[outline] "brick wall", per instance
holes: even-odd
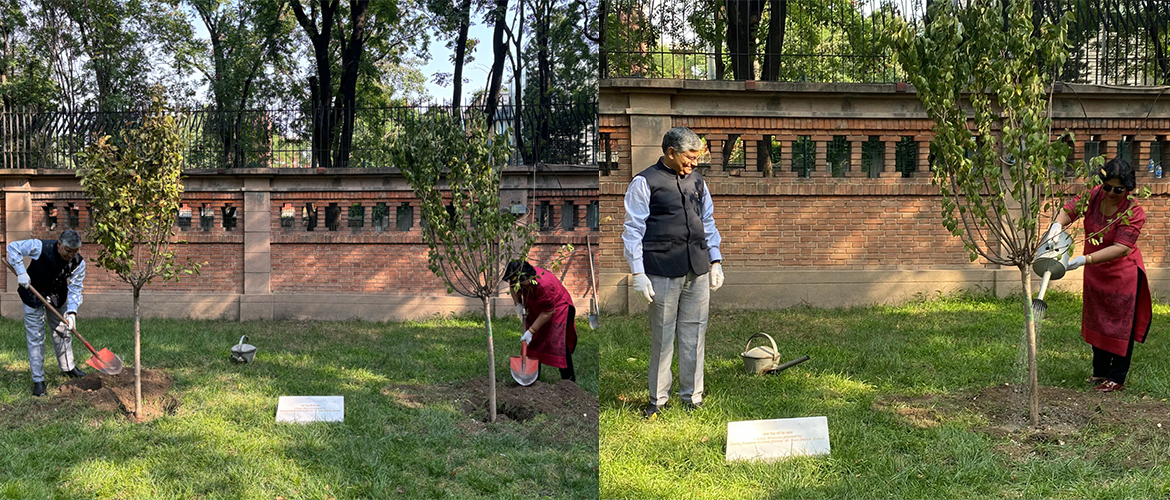
[[[203,263],[199,276],[184,276],[177,282],[154,281],[142,293],[155,315],[255,319],[275,317],[342,319],[352,317],[383,320],[480,310],[479,301],[447,295],[444,284],[429,271],[418,204],[408,186],[393,169],[358,169],[335,171],[254,169],[225,172],[190,171],[185,178],[186,189],[176,223],[175,249],[181,262],[187,258]],[[30,171],[0,171],[5,188],[4,204],[0,204],[0,224],[6,241],[30,238],[56,239],[64,228],[77,228],[86,243],[81,252],[90,262],[86,283],[86,315],[122,316],[131,288],[95,263],[99,248],[86,239],[90,208],[72,172]],[[546,202],[553,225],[541,231],[529,258],[540,266],[567,243],[577,247],[563,258],[564,266],[559,275],[572,295],[584,305],[592,290],[586,251],[588,237],[595,253],[598,232],[587,226],[588,205],[597,201],[597,172],[567,170],[538,173],[534,185],[530,171],[506,176],[505,204],[528,206],[530,220],[535,220],[535,208]],[[18,308],[14,281],[6,276],[0,281],[8,292],[0,297],[0,310],[11,316]],[[561,225],[566,200],[574,205],[568,229]],[[2,209],[8,205],[27,208],[9,212]]]
[[[971,263],[960,239],[950,235],[941,222],[941,198],[931,182],[929,148],[933,126],[912,92],[895,85],[791,84],[757,82],[756,90],[744,90],[742,82],[697,82],[610,79],[602,81],[600,131],[611,153],[600,175],[601,251],[600,257],[602,306],[613,311],[635,311],[641,305],[629,299],[628,267],[622,252],[623,195],[631,177],[658,159],[662,134],[672,126],[686,126],[707,140],[710,154],[700,166],[714,199],[716,224],[721,233],[727,286],[712,296],[713,307],[780,307],[803,303],[830,306],[899,301],[921,293],[985,287],[1004,294],[1019,289],[1019,272],[978,259]],[[1170,292],[1170,281],[1162,279],[1167,256],[1165,242],[1170,233],[1165,214],[1170,203],[1170,105],[1158,104],[1148,116],[1155,93],[1078,87],[1079,103],[1069,91],[1056,95],[1053,139],[1066,129],[1074,133],[1073,158],[1082,159],[1093,151],[1112,156],[1123,150],[1138,169],[1138,186],[1150,186],[1154,196],[1142,202],[1149,216],[1140,245],[1155,291]],[[1166,177],[1156,180],[1145,168],[1150,157],[1168,169]],[[1054,286],[1080,290],[1079,272]]]

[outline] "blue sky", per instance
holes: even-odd
[[[467,80],[463,87],[464,103],[470,100],[473,93],[485,87],[491,64],[491,45],[492,27],[483,25],[473,25],[469,31],[469,38],[479,38],[479,47],[471,64],[464,67],[464,79]],[[420,69],[427,78],[427,90],[431,97],[437,100],[450,99],[451,87],[440,87],[433,82],[433,74],[443,72],[448,73],[452,72],[452,66],[450,61],[451,53],[442,43],[433,43],[431,47],[432,60]],[[511,76],[510,64],[505,63],[505,82],[504,87],[508,87],[507,80]]]

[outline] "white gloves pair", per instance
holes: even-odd
[[[635,296],[647,304],[652,303],[655,293],[648,277],[644,273],[634,274],[634,280],[633,284],[635,292]],[[710,287],[711,291],[716,291],[724,284],[724,276],[720,262],[713,262],[709,272]]]

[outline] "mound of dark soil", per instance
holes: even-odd
[[[1048,445],[1060,446],[1083,442],[1092,429],[1104,429],[1116,436],[1141,442],[1159,436],[1164,439],[1170,432],[1170,405],[1166,401],[1118,393],[1099,393],[1091,390],[1079,391],[1066,388],[1039,386],[1039,426],[1030,426],[1029,399],[1026,386],[1005,384],[950,396],[899,397],[887,398],[875,402],[872,409],[892,413],[908,425],[921,428],[935,427],[944,421],[964,414],[975,414],[986,420],[987,425],[978,430],[994,436],[1008,438],[1009,445],[1003,445],[1003,451],[1016,458],[1037,454],[1037,450]]]
[[[540,419],[545,425],[538,426],[551,442],[563,442],[581,439],[584,435],[596,438],[599,428],[598,420],[599,410],[598,398],[571,382],[563,380],[550,384],[539,381],[528,387],[520,386],[512,381],[497,380],[496,391],[497,420],[525,422]],[[436,387],[408,386],[389,386],[382,389],[382,394],[394,399],[396,404],[413,408],[440,401],[453,402],[458,405],[474,424],[470,430],[479,430],[488,419],[489,397],[489,383],[486,376],[456,384]]]
[[[83,401],[102,411],[119,411],[132,420],[138,422],[145,422],[163,415],[174,414],[178,407],[178,400],[168,393],[173,383],[171,377],[164,372],[146,369],[141,370],[142,407],[135,416],[135,379],[133,369],[126,369],[117,375],[107,375],[95,372],[78,379],[69,380],[60,386],[53,398]]]
[[[582,389],[573,382],[562,380],[552,385],[538,381],[526,387],[510,382],[497,381],[497,413],[513,420],[524,422],[540,415],[546,415],[551,420],[591,422],[596,428],[598,422],[599,404],[596,397]],[[460,385],[456,394],[463,396],[464,410],[469,415],[479,410],[485,411],[489,406],[489,390],[487,377],[483,377],[467,381]]]

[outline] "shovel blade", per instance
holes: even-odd
[[[521,356],[512,356],[510,359],[510,367],[512,376],[516,382],[522,386],[531,386],[536,380],[538,376],[539,361]]]
[[[99,372],[109,375],[118,375],[123,369],[123,365],[122,361],[118,356],[107,349],[103,349],[97,352],[85,362]]]

